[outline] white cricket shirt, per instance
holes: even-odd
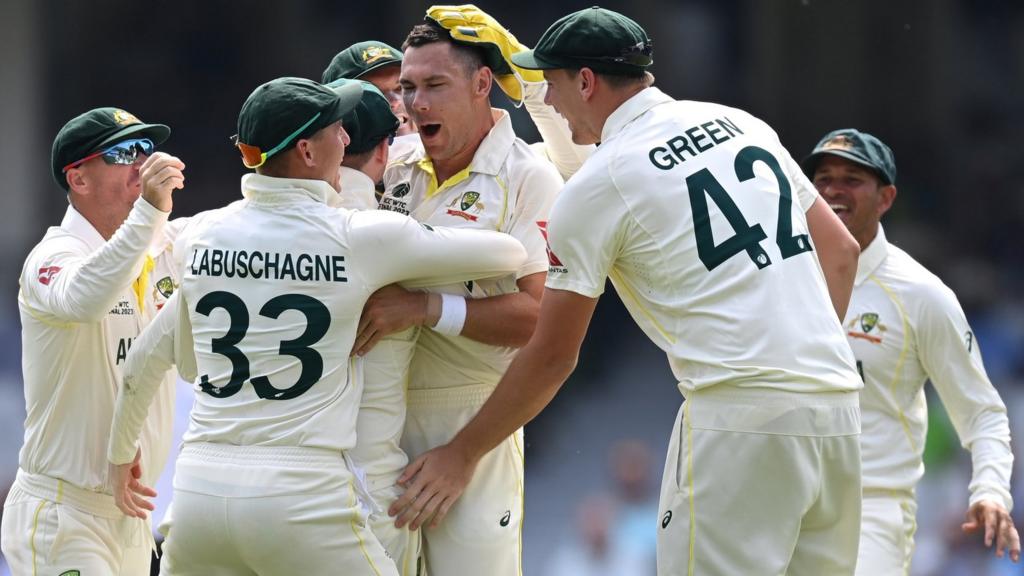
[[[371,178],[361,171],[344,166],[341,166],[341,191],[338,195],[338,206],[352,210],[374,210],[378,208],[378,203],[375,193],[375,186]]]
[[[655,88],[647,88],[624,103],[606,120],[599,148],[568,182],[554,205],[548,227],[551,255],[547,286],[598,298],[608,277],[642,331],[666,352],[682,393],[714,386],[806,392],[852,391],[862,387],[849,349],[831,303],[821,268],[810,244],[805,212],[819,196],[769,126],[744,111],[711,103],[676,101]]]
[[[1009,444],[1010,436],[1006,407],[987,376],[978,344],[955,295],[943,282],[900,249],[888,243],[881,226],[876,237],[861,254],[855,286],[844,326],[866,386],[861,393],[863,485],[865,489],[912,490],[924,473],[922,458],[927,429],[927,410],[923,384],[930,379],[950,417],[963,446],[972,452],[973,476],[970,485],[970,503],[989,498],[1011,511],[1012,501],[1009,490],[1013,459]]]
[[[544,241],[538,223],[546,220],[549,209],[563,182],[554,166],[536,154],[514,134],[508,112],[494,109],[495,124],[481,143],[468,167],[439,184],[436,180],[431,161],[418,141],[414,147],[403,146],[396,155],[394,149],[384,177],[385,191],[380,203],[380,208],[406,214],[425,224],[458,228],[503,231],[518,239],[526,249],[528,258],[515,274],[498,279],[453,284],[430,289],[473,299],[518,292],[517,279],[547,270],[547,259]],[[514,356],[516,349],[485,344],[461,336],[449,337],[425,328],[420,335],[411,370],[409,389],[415,389],[487,384],[496,385]],[[484,248],[465,247],[470,251]]]
[[[61,480],[88,491],[110,493],[106,450],[118,387],[130,346],[164,301],[152,269],[144,273],[152,276],[144,283],[135,282],[143,272],[149,246],[158,243],[168,216],[140,197],[117,232],[107,242],[75,208],[69,206],[60,227],[51,227],[27,257],[20,278],[19,305],[22,327],[22,362],[26,402],[25,439],[18,459],[21,470]],[[156,482],[170,451],[174,396],[173,375],[157,381],[156,401],[141,414],[146,423],[140,422],[145,484]]]
[[[248,446],[279,446],[347,450],[355,444],[356,414],[362,389],[349,356],[365,301],[377,288],[396,282],[447,283],[455,278],[496,276],[519,268],[525,256],[521,245],[508,235],[478,231],[431,229],[403,216],[377,211],[351,211],[330,207],[338,195],[327,182],[276,178],[250,174],[242,178],[243,199],[224,208],[197,215],[178,239],[186,259],[182,286],[137,344],[125,368],[124,393],[119,397],[109,451],[112,463],[130,462],[143,418],[160,375],[176,362],[183,376],[197,382],[197,395],[185,441]],[[194,369],[185,354],[194,350]]]
[[[408,455],[399,447],[407,413],[406,390],[411,362],[420,328],[414,327],[381,339],[374,348],[357,361],[357,368],[362,370],[363,389],[357,420],[357,442],[350,452],[352,458],[365,474],[370,492],[394,485],[395,480],[408,462]],[[340,207],[357,210],[373,210],[378,208],[373,180],[361,171],[343,167]]]

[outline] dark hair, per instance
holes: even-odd
[[[403,51],[410,47],[418,47],[439,42],[445,42],[451,45],[453,53],[462,65],[467,75],[474,73],[485,65],[486,59],[482,48],[461,44],[452,40],[445,29],[433,23],[423,23],[415,25],[407,36],[401,47]]]
[[[342,162],[342,166],[361,171],[372,158],[376,149],[384,139],[381,139],[376,142],[373,147],[363,152],[350,154],[346,151]]]

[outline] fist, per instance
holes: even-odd
[[[172,205],[172,194],[174,189],[182,189],[184,185],[184,178],[183,171],[185,167],[184,163],[176,157],[162,152],[156,152],[147,158],[140,168],[140,178],[142,189],[141,195],[145,200],[161,211],[170,212]]]

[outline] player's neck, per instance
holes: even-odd
[[[446,159],[432,159],[437,182],[440,185],[457,173],[469,167],[480,145],[490,132],[495,123],[489,107],[486,116],[482,116],[473,123],[474,129],[465,147],[457,153]]]

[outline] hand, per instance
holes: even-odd
[[[472,477],[477,462],[465,456],[451,444],[446,444],[422,454],[408,465],[396,483],[406,488],[405,492],[391,505],[388,512],[390,516],[397,516],[395,526],[401,528],[408,523],[410,529],[415,530],[429,521],[432,528],[438,526],[454,503],[461,495]]]
[[[448,30],[452,38],[459,42],[478,45],[488,53],[488,64],[494,73],[496,81],[503,92],[517,105],[523,101],[523,82],[540,82],[544,80],[542,71],[523,69],[512,62],[511,55],[529,49],[490,15],[473,5],[435,5],[428,8],[426,16]]]
[[[427,306],[429,295],[425,293],[408,291],[397,285],[390,285],[377,290],[367,301],[362,312],[352,353],[361,356],[367,353],[385,336],[399,332],[410,327],[424,324],[427,320]]]
[[[170,212],[172,207],[172,193],[174,189],[182,189],[184,185],[184,178],[183,171],[185,167],[184,163],[178,158],[162,152],[156,152],[147,158],[140,168],[140,177],[142,188],[142,197],[155,207],[164,212]]]
[[[1011,516],[1001,505],[990,500],[981,500],[972,505],[966,515],[966,522],[961,526],[964,532],[970,534],[976,533],[984,526],[984,540],[985,546],[991,548],[994,539],[996,543],[996,556],[1000,558],[1004,557],[1004,550],[1008,550],[1011,560],[1016,563],[1020,558],[1020,539]]]
[[[132,463],[120,464],[110,464],[110,479],[113,486],[114,499],[117,506],[126,516],[144,519],[147,517],[146,511],[151,511],[155,510],[155,505],[147,499],[158,495],[155,490],[142,484],[139,480],[142,474],[142,470],[140,462],[141,450],[138,450]]]

